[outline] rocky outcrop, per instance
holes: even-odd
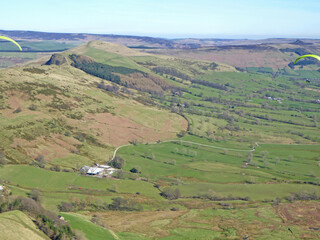
[[[46,64],[47,65],[61,65],[67,62],[66,58],[64,58],[66,57],[60,54],[53,54],[50,59]]]

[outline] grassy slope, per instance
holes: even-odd
[[[110,240],[117,239],[106,229],[101,227],[94,224],[89,220],[84,218],[84,216],[78,214],[66,213],[61,213],[61,214],[65,219],[67,221],[70,223],[73,229],[79,230],[83,232],[88,240]]]
[[[6,212],[0,214],[0,225],[1,239],[16,240],[23,239],[27,240],[31,239],[38,240],[49,239],[46,235],[39,230],[29,217],[22,212],[20,211],[15,210],[15,211]]]
[[[2,70],[0,74],[1,87],[2,91],[0,99],[2,106],[0,118],[0,128],[3,144],[2,149],[8,157],[16,162],[28,162],[39,154],[46,155],[52,164],[60,165],[66,167],[77,167],[77,165],[89,164],[95,161],[105,162],[111,154],[114,146],[124,144],[134,139],[142,141],[154,141],[174,137],[177,132],[186,127],[187,123],[183,118],[175,114],[136,102],[132,97],[118,96],[96,88],[101,79],[91,76],[69,66],[44,66],[32,65],[44,72],[40,74],[25,71],[23,67],[19,68]],[[98,142],[105,144],[102,147],[89,141],[77,142],[72,139],[78,131],[91,136]],[[36,142],[43,136],[52,138],[50,145],[42,142],[40,148]],[[64,119],[62,125],[46,128],[55,119]],[[70,143],[80,151],[80,156],[71,153],[72,146],[66,146]],[[26,146],[20,139],[34,140],[33,144]],[[19,141],[20,150],[13,148],[15,139]],[[20,106],[22,113],[14,114],[12,112]],[[38,108],[33,111],[28,109],[32,104]],[[33,137],[37,135],[37,139],[28,139],[27,135]],[[66,153],[58,155],[52,151]],[[72,161],[76,158],[78,162]],[[30,128],[31,124],[35,127]]]

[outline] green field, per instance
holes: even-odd
[[[82,216],[81,215],[64,213],[63,212],[62,216],[71,224],[72,228],[81,231],[85,234],[86,238],[90,240],[111,240],[116,239],[108,230],[98,226],[86,219]]]

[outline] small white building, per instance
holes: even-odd
[[[90,167],[87,172],[87,175],[97,175],[103,173],[105,169],[104,168],[96,167]]]
[[[108,165],[97,165],[98,167],[106,169],[110,169],[112,167]]]

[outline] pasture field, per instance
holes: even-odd
[[[86,219],[83,215],[67,213],[62,213],[64,214],[61,214],[65,219],[67,221],[71,224],[72,228],[80,231],[84,233],[84,234],[88,240],[112,240],[117,239],[108,230],[97,225],[91,222],[90,219]]]
[[[40,52],[44,51],[46,52],[50,52],[61,51],[76,47],[77,46],[81,44],[81,42],[71,42],[51,41],[18,41],[18,42],[23,49],[23,50],[27,51]],[[11,43],[7,41],[1,41],[0,44],[0,51],[19,51],[16,46]]]
[[[122,148],[117,153],[127,160],[125,169],[129,170],[134,167],[140,167],[143,176],[149,175],[160,178],[183,178],[186,182],[188,178],[200,181],[216,183],[239,183],[250,182],[251,178],[255,183],[263,182],[304,181],[313,181],[317,182],[320,175],[319,159],[320,151],[319,145],[298,145],[262,144],[256,147],[254,152],[248,153],[251,151],[244,144],[242,149],[237,146],[233,148],[230,142],[224,146],[222,142],[218,143],[213,142],[201,145],[179,142],[167,142],[156,144],[148,144],[136,146],[130,146]],[[248,160],[249,153],[252,157],[247,167],[243,166]],[[190,137],[186,136],[184,139],[190,139],[196,142],[196,137]]]

